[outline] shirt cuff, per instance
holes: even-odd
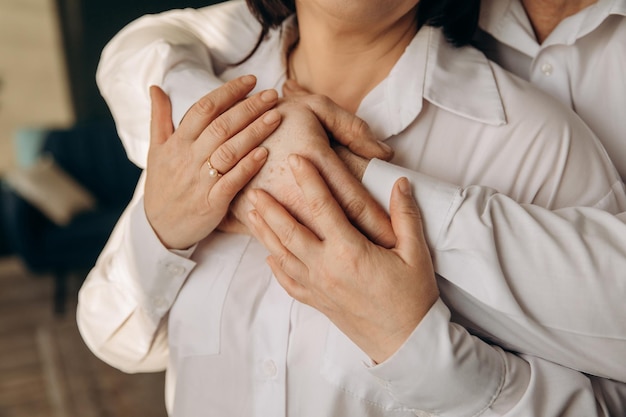
[[[136,298],[143,309],[153,318],[160,318],[169,311],[188,275],[197,264],[189,258],[196,246],[184,251],[173,252],[164,247],[149,223],[144,210],[143,197],[132,209],[131,215],[129,239],[132,264],[135,269],[133,276],[137,277],[135,282],[137,294]]]
[[[372,159],[366,169],[361,182],[379,204],[388,211],[391,194],[394,184],[400,177],[406,177],[412,185],[413,193],[420,209],[427,242],[431,247],[436,247],[438,239],[444,227],[450,222],[456,202],[461,198],[461,188],[405,168],[377,159]]]
[[[206,94],[223,85],[224,81],[211,72],[190,63],[183,62],[170,69],[165,76],[163,82],[163,89],[168,95],[170,99],[172,107],[172,119],[174,127],[177,128],[190,107]]]
[[[370,372],[379,379],[392,397],[404,406],[416,411],[423,411],[444,417],[478,415],[492,404],[502,388],[505,376],[505,366],[503,354],[499,348],[491,347],[468,333],[465,329],[450,322],[450,312],[440,298],[433,306],[401,348],[385,362],[370,368]]]

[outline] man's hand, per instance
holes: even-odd
[[[293,214],[298,217],[309,217],[304,225],[267,193],[257,190],[250,192],[249,196],[255,208],[249,215],[253,231],[271,253],[268,262],[279,282],[292,297],[315,308],[327,316],[332,322],[377,363],[385,361],[402,345],[439,297],[432,262],[424,237],[418,207],[411,195],[408,180],[402,178],[395,184],[390,201],[391,224],[398,241],[393,248],[387,249],[375,244],[353,227],[314,166],[304,158],[292,154],[288,160],[304,201],[299,208],[308,212],[304,215],[299,212]]]

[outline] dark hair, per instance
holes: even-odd
[[[417,15],[417,19],[418,27],[425,25],[436,27],[441,27],[446,39],[452,44],[460,47],[470,43],[477,29],[480,9],[480,0],[420,0],[418,4]]]
[[[434,27],[441,27],[446,39],[455,46],[462,46],[470,43],[477,27],[480,7],[480,0],[419,0],[417,14],[418,29],[427,24]],[[248,59],[256,50],[267,34],[270,29],[280,26],[285,19],[295,13],[295,0],[245,0],[252,14],[262,24],[262,30],[256,45],[251,52],[242,62]]]

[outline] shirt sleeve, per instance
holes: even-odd
[[[389,360],[370,368],[370,372],[377,378],[395,401],[419,415],[432,415],[444,417],[499,416],[515,417],[552,416],[601,416],[624,415],[626,407],[618,398],[626,392],[626,384],[605,380],[592,380],[584,374],[532,356],[513,354],[471,335],[462,327],[450,321],[451,313],[440,299],[431,309],[404,345]]]
[[[166,318],[170,309],[187,276],[196,265],[190,258],[191,252],[173,252],[166,249],[161,243],[146,218],[143,203],[143,176],[135,196],[118,222],[96,264],[87,277],[79,293],[77,320],[80,333],[88,347],[101,359],[111,365],[126,372],[148,372],[166,369],[168,355]]]
[[[626,312],[623,301],[626,297],[626,288],[623,272],[626,268],[626,213],[614,215],[599,209],[583,207],[565,208],[553,211],[529,204],[521,204],[486,187],[473,186],[460,188],[382,161],[372,160],[364,174],[363,183],[383,206],[387,207],[393,183],[403,175],[410,179],[421,210],[427,239],[437,272],[441,277],[438,282],[446,303],[455,312],[455,320],[473,333],[488,338],[506,349],[539,357],[588,373],[626,382],[626,366],[622,364],[626,353]]]
[[[104,48],[97,70],[96,78],[100,91],[113,115],[120,136],[131,160],[140,167],[145,167],[149,143],[150,107],[149,87],[153,85],[161,86],[170,97],[172,104],[173,122],[176,127],[190,106],[205,94],[223,84],[217,75],[229,65],[240,61],[251,51],[259,36],[261,27],[248,10],[244,1],[238,0],[221,3],[201,9],[174,10],[155,15],[144,16],[131,23],[119,32]]]

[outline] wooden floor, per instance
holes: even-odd
[[[121,373],[95,358],[82,342],[75,323],[76,290],[80,282],[74,282],[68,306],[68,313],[63,317],[55,317],[52,311],[52,283],[50,277],[37,277],[25,271],[20,262],[13,258],[0,258],[0,417],[160,417],[166,415],[163,403],[163,389],[164,377],[163,373],[129,375]]]

